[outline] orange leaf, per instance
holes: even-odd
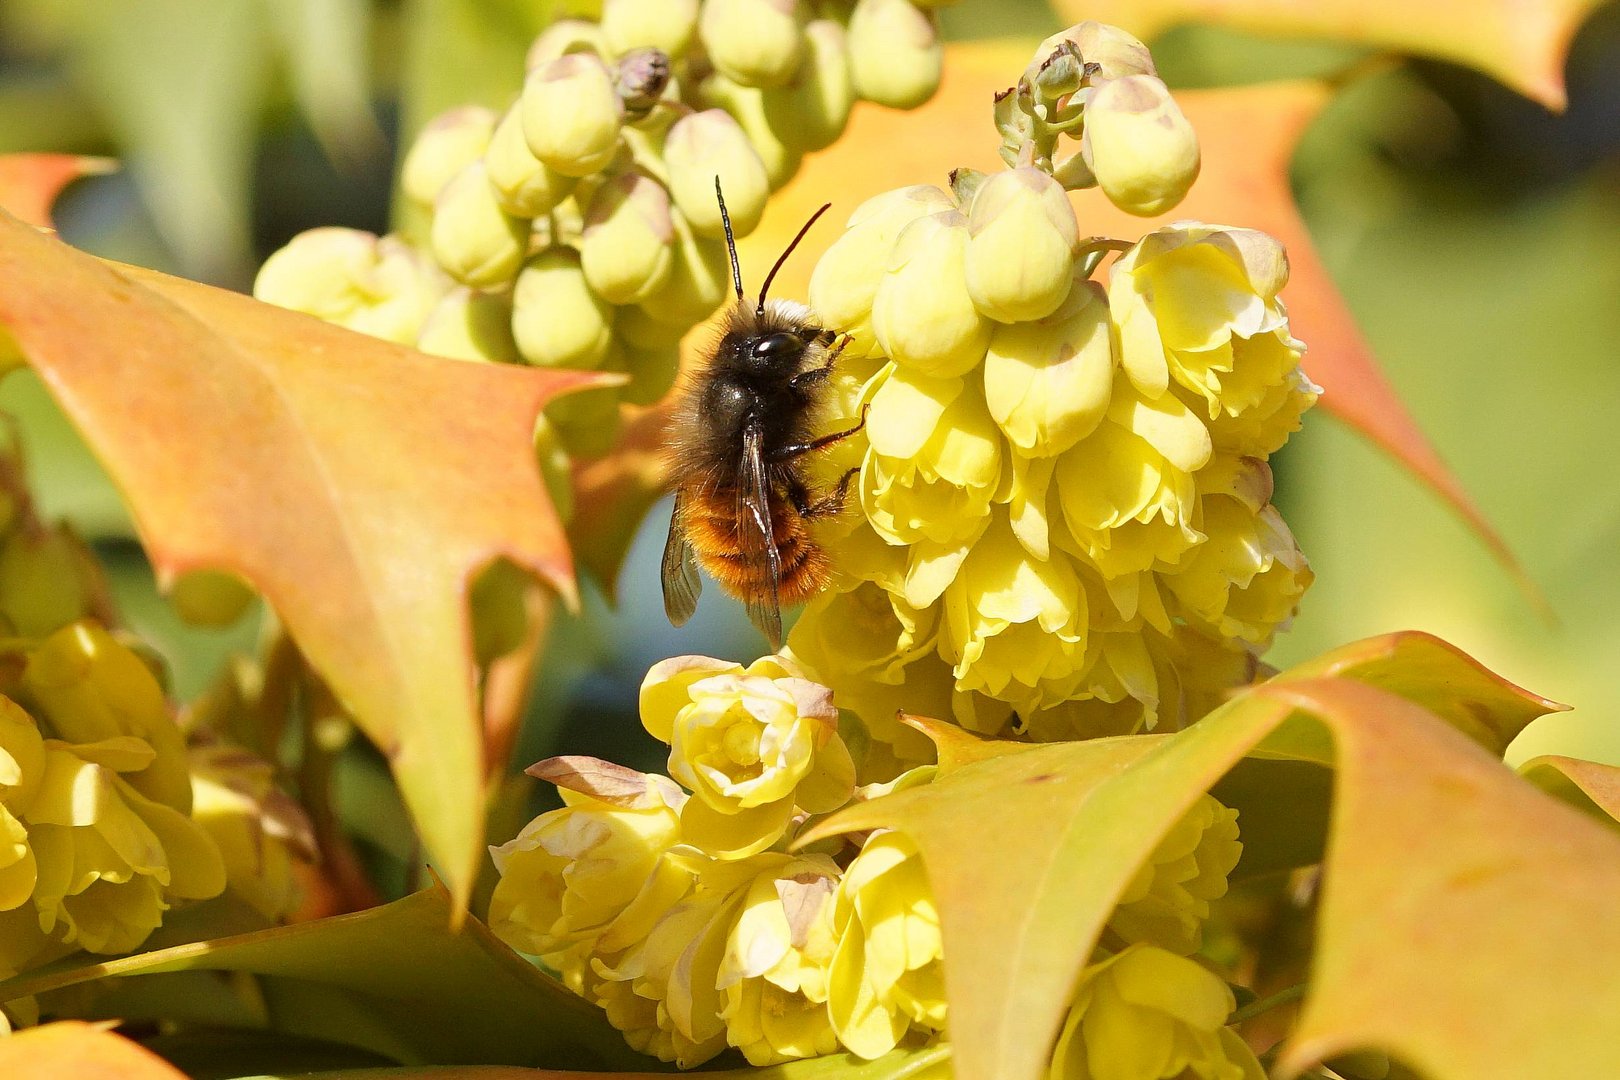
[[[1188,218],[1265,230],[1285,243],[1292,269],[1285,296],[1295,334],[1307,343],[1306,370],[1325,390],[1320,405],[1407,466],[1445,499],[1469,523],[1535,603],[1545,605],[1511,553],[1418,426],[1379,367],[1319,256],[1293,201],[1288,178],[1289,163],[1299,138],[1329,98],[1328,88],[1315,82],[1283,82],[1231,89],[1182,92],[1176,96],[1199,133],[1204,171],[1184,202],[1159,218],[1137,218],[1115,208],[1093,189],[1073,195],[1083,234],[1110,234],[1131,240],[1165,223]],[[990,113],[991,93],[1011,85],[1034,53],[1034,41],[984,41],[950,45],[941,89],[932,101],[910,114],[859,106],[844,137],[827,152],[809,157],[796,179],[773,199],[762,227],[739,245],[746,281],[757,281],[801,224],[823,201],[835,200],[835,221],[873,194],[905,184],[944,183],[950,170],[962,165],[989,171],[1002,168]],[[814,258],[801,256],[784,268],[777,294],[804,296]],[[827,228],[818,242],[824,246],[838,234]]]
[[[85,176],[105,174],[117,168],[111,159],[48,153],[17,153],[0,155],[0,206],[29,224],[44,228],[52,227],[51,209],[60,192],[73,181]]]
[[[1417,4],[1386,0],[1206,0],[1053,0],[1052,6],[1067,23],[1088,19],[1114,23],[1147,40],[1174,26],[1195,22],[1216,23],[1260,34],[1332,39],[1428,56],[1472,66],[1553,110],[1562,110],[1567,102],[1563,71],[1571,41],[1586,15],[1600,5],[1601,0],[1484,0],[1430,0]]]
[[[615,596],[617,576],[637,530],[647,512],[663,493],[665,484],[662,450],[672,402],[668,399],[652,407],[634,410],[612,452],[600,459],[576,461],[573,470],[575,512],[567,530],[580,563],[601,581],[609,597]],[[683,344],[683,366],[692,361],[692,351]]]
[[[186,1080],[184,1075],[162,1059],[134,1043],[99,1026],[76,1021],[62,1021],[24,1030],[0,1039],[0,1076],[15,1080]]]
[[[145,270],[102,263],[0,213],[0,319],[108,469],[128,502],[161,581],[203,566],[237,572],[264,594],[304,653],[389,759],[418,829],[458,900],[465,900],[482,854],[482,768],[467,595],[471,575],[500,555],[539,574],[571,602],[575,595],[569,551],[535,465],[531,443],[534,417],[548,398],[591,383],[595,376],[438,360],[237,295]]]
[[[1607,824],[1620,829],[1620,767],[1559,755],[1543,755],[1525,762],[1520,767],[1521,774],[1535,785],[1575,807],[1591,814]]]

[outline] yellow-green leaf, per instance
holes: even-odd
[[[1620,768],[1611,765],[1559,755],[1545,755],[1525,761],[1520,767],[1520,774],[1541,789],[1569,804],[1591,814],[1606,823],[1620,828]]]

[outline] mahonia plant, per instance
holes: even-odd
[[[796,844],[807,824],[843,807],[935,781],[931,743],[896,720],[899,711],[949,717],[978,734],[1051,741],[1186,723],[1256,671],[1258,654],[1291,616],[1311,574],[1271,501],[1268,459],[1316,398],[1278,296],[1287,274],[1281,245],[1256,231],[1183,222],[1136,241],[1085,240],[1066,191],[1094,185],[1124,210],[1157,215],[1180,199],[1198,172],[1197,142],[1140,42],[1114,27],[1086,22],[1045,42],[1016,87],[997,97],[995,115],[1008,168],[992,176],[959,169],[948,188],[911,186],[867,200],[814,269],[810,304],[823,323],[847,335],[829,430],[867,422],[821,462],[830,477],[858,468],[861,508],[823,534],[839,580],[808,606],[783,652],[743,665],[689,655],[654,665],[640,691],[642,725],[670,748],[667,778],[584,758],[551,758],[530,772],[559,786],[564,803],[492,852],[501,875],[489,912],[492,929],[598,1005],[636,1048],[691,1068],[730,1045],[759,1065],[845,1050],[864,1059],[949,1036],[939,913],[917,845],[891,829]],[[1049,1062],[1052,1080],[1260,1080],[1262,1067],[1227,1022],[1237,1005],[1231,986],[1197,959],[1205,926],[1241,851],[1236,812],[1204,794],[1161,841],[1119,898],[1099,946],[1080,976]],[[1108,254],[1117,254],[1105,284],[1091,278]]]
[[[610,449],[620,428],[620,404],[648,405],[663,397],[675,381],[681,337],[712,314],[729,293],[728,259],[713,184],[720,178],[737,237],[757,227],[769,194],[794,176],[804,155],[836,142],[857,99],[908,109],[930,98],[940,82],[942,48],[930,3],[881,0],[603,0],[596,18],[555,21],[532,43],[521,95],[502,112],[475,105],[454,109],[430,122],[407,152],[401,172],[401,193],[430,217],[425,244],[333,227],[301,233],[265,263],[254,286],[258,298],[440,356],[625,374],[626,384],[576,393],[549,405],[539,440],[551,475],[558,476],[557,439],[572,454],[595,455]]]

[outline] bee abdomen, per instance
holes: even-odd
[[[763,561],[747,558],[738,539],[738,522],[733,511],[718,512],[706,506],[690,511],[685,523],[686,533],[701,567],[731,594],[745,600],[765,596],[769,590],[769,568]],[[803,518],[789,503],[772,506],[772,524],[779,565],[778,597],[783,606],[801,603],[825,588],[831,571],[825,551],[815,543]]]

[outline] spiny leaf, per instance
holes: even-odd
[[[1602,0],[1545,0],[1529,4],[1508,0],[1432,0],[1418,5],[1388,0],[1320,0],[1307,4],[1260,0],[1052,0],[1052,6],[1067,23],[1087,19],[1114,23],[1147,40],[1176,25],[1197,22],[1216,23],[1264,35],[1326,39],[1352,42],[1447,60],[1474,67],[1553,110],[1562,110],[1567,102],[1563,73],[1571,41],[1584,19]]]
[[[1559,755],[1544,755],[1525,762],[1520,767],[1520,774],[1541,789],[1575,807],[1591,814],[1604,823],[1620,828],[1620,767]]]
[[[804,842],[847,831],[892,826],[915,838],[939,902],[957,1074],[991,1080],[1041,1077],[1075,979],[1119,897],[1156,844],[1199,797],[1251,753],[1270,761],[1337,763],[1333,828],[1326,873],[1330,894],[1337,881],[1374,880],[1385,897],[1402,891],[1406,875],[1426,881],[1435,865],[1454,875],[1455,893],[1431,896],[1426,918],[1469,932],[1471,949],[1489,951],[1509,928],[1488,924],[1562,909],[1533,906],[1542,888],[1511,868],[1526,858],[1519,835],[1482,826],[1501,801],[1540,800],[1538,815],[1580,816],[1535,794],[1469,738],[1507,729],[1545,703],[1481,672],[1472,660],[1424,635],[1407,634],[1357,643],[1317,661],[1319,671],[1288,672],[1242,695],[1183,732],[1041,746],[964,765],[933,783],[846,809],[807,833]],[[1469,802],[1471,839],[1456,850],[1492,849],[1503,873],[1488,883],[1492,889],[1523,889],[1527,900],[1497,915],[1475,902],[1472,879],[1441,856],[1455,842],[1453,816],[1403,810],[1404,787],[1347,763],[1370,744],[1430,778],[1428,788],[1444,791],[1456,769],[1470,774],[1455,796]],[[1414,954],[1442,979],[1450,962],[1424,945],[1421,926],[1380,922],[1376,908],[1323,920],[1323,935],[1353,937],[1365,962],[1355,974],[1368,995],[1386,995],[1390,1014],[1457,1023],[1436,986],[1410,996],[1390,994],[1380,964],[1402,972]],[[1594,971],[1620,964],[1620,927],[1587,956],[1556,946],[1557,959],[1533,969],[1550,973],[1537,1001],[1526,998],[1527,965],[1508,996],[1499,980],[1491,991],[1525,1007],[1517,1035],[1534,1047],[1536,1033],[1563,1040],[1555,1024],[1534,1028],[1535,1014],[1553,999],[1584,1010],[1584,999],[1558,997],[1560,964],[1575,963]],[[1559,888],[1581,895],[1577,907],[1601,901],[1610,870],[1620,875],[1620,843],[1581,818],[1582,850],[1610,845],[1611,867],[1584,879],[1558,871]],[[1329,1010],[1314,1043],[1292,1052],[1302,1062],[1363,1042],[1328,1043],[1356,1023]],[[1300,686],[1357,695],[1357,709],[1322,706],[1320,719],[1291,693]],[[1374,803],[1400,819],[1374,849],[1357,817]],[[1383,688],[1406,687],[1466,723],[1467,738],[1430,711]],[[1433,1080],[1475,1075],[1468,1068],[1443,1061]],[[1517,1075],[1574,1075],[1556,1070],[1537,1074],[1520,1054]],[[1394,1042],[1387,1047],[1405,1056],[1410,1042]],[[1330,998],[1345,991],[1322,982]],[[1416,865],[1406,849],[1424,852]]]
[[[1131,240],[1165,223],[1186,218],[1262,229],[1284,242],[1292,273],[1284,294],[1295,334],[1307,343],[1306,372],[1326,390],[1320,405],[1411,469],[1466,520],[1536,604],[1546,606],[1513,555],[1418,426],[1377,363],[1313,245],[1289,186],[1289,164],[1299,138],[1329,98],[1328,87],[1313,82],[1283,82],[1233,89],[1180,92],[1175,95],[1199,134],[1204,170],[1185,201],[1160,218],[1144,219],[1120,212],[1094,190],[1073,196],[1083,234],[1109,234]],[[1036,41],[968,41],[948,46],[942,88],[928,104],[910,113],[857,106],[845,135],[828,151],[808,157],[797,178],[773,198],[761,227],[739,244],[746,280],[757,279],[817,206],[835,198],[834,218],[845,216],[866,198],[899,185],[945,182],[949,171],[960,166],[991,170],[1002,169],[990,112],[992,92],[1009,86],[1030,60]],[[776,288],[779,295],[805,295],[813,258],[791,259]],[[830,243],[837,233],[829,229],[810,249]]]
[[[569,551],[535,465],[531,443],[535,415],[548,398],[590,383],[592,376],[439,360],[239,296],[152,272],[101,263],[0,214],[0,324],[4,324],[122,490],[162,582],[203,566],[238,573],[267,597],[304,653],[389,758],[420,833],[458,899],[467,897],[482,850],[482,775],[467,600],[469,578],[499,555],[534,571],[570,600],[575,596]]]
[[[611,453],[599,459],[577,461],[573,468],[575,512],[567,530],[580,563],[601,581],[611,597],[615,591],[618,574],[641,521],[665,489],[663,450],[672,402],[667,401],[639,411],[625,424],[621,438]],[[696,360],[690,346],[683,345],[683,366],[689,367]]]
[[[257,977],[258,1002],[269,1005],[266,1023],[274,1030],[362,1047],[411,1064],[511,1064],[547,1062],[566,1068],[638,1068],[642,1062],[599,1011],[511,951],[474,918],[457,931],[450,930],[451,897],[440,887],[364,912],[179,946],[85,966],[54,965],[0,984],[0,1001],[89,983],[117,992],[119,980],[180,978],[195,972],[237,972]],[[133,992],[107,999],[119,1016],[130,1017],[141,996]],[[169,997],[164,1017],[171,1020],[174,1002],[210,995],[176,995]]]
[[[64,1020],[25,1030],[0,1039],[0,1075],[10,1080],[59,1080],[70,1077],[74,1080],[186,1080],[185,1076],[160,1058],[130,1041],[94,1025]]]
[[[76,179],[87,176],[104,174],[117,168],[111,159],[52,153],[18,153],[0,155],[0,206],[28,224],[48,228],[53,226],[51,210],[60,192]]]

